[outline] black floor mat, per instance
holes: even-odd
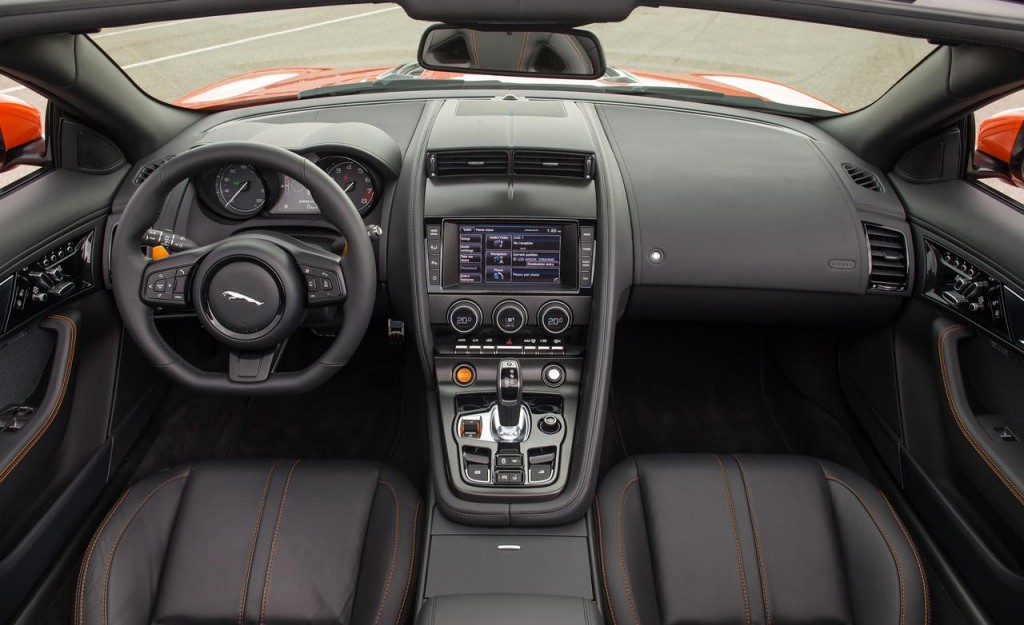
[[[421,417],[408,414],[404,398],[404,369],[403,350],[383,343],[365,343],[355,358],[337,375],[318,389],[302,395],[264,398],[197,396],[179,387],[172,389],[164,401],[164,407],[156,417],[160,432],[136,473],[136,479],[167,467],[209,459],[269,457],[282,458],[350,458],[385,462],[390,460],[403,428],[403,420]],[[409,459],[403,458],[399,464],[410,465]]]
[[[786,453],[788,449],[765,404],[762,394],[761,361],[762,340],[759,331],[739,328],[712,329],[680,324],[621,324],[617,335],[612,401],[614,415],[627,454],[679,452],[758,453]]]

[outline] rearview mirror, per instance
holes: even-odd
[[[579,30],[555,31],[497,30],[482,30],[437,24],[429,27],[423,34],[418,55],[419,64],[426,69],[462,73],[578,79],[595,79],[604,76],[606,68],[601,46],[594,34]]]
[[[1024,189],[1024,107],[1002,112],[982,122],[977,130],[977,144],[974,159],[974,166],[977,174],[982,177],[997,177]]]
[[[42,121],[40,113],[35,107],[17,98],[0,94],[0,173],[21,164],[38,164],[45,150]]]

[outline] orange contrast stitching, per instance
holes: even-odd
[[[718,463],[723,481],[724,488],[728,503],[731,525],[734,541],[743,600],[744,614],[744,622],[748,625],[750,625],[751,621],[748,593],[746,584],[741,545],[739,538],[738,525],[732,498],[732,493],[729,481],[723,463],[717,454],[712,455]]]
[[[402,617],[404,614],[414,572],[417,552],[416,551],[419,515],[421,510],[422,500],[418,500],[414,515],[413,524],[412,547],[410,566],[404,593],[403,594],[400,610],[395,622],[398,625],[402,622]]]
[[[240,597],[238,624],[243,625],[244,611],[247,593],[259,530],[261,526],[271,481],[279,461],[275,461],[272,465],[265,481],[260,501],[258,507],[257,516],[252,535]]]
[[[290,485],[294,472],[300,460],[295,460],[289,470],[283,490],[275,525],[271,549],[270,553],[262,598],[259,623],[261,625],[265,624],[266,607],[270,584],[272,568],[275,556],[283,514]]]
[[[131,491],[131,486],[120,497],[106,516],[89,544],[79,577],[78,601],[76,603],[76,614],[75,622],[83,625],[85,620],[84,609],[86,580],[88,575],[88,568],[93,554],[101,536],[109,522],[115,515]]]
[[[624,485],[619,499],[617,520],[618,530],[618,541],[620,553],[620,565],[622,572],[626,593],[634,623],[638,624],[639,620],[637,611],[635,605],[625,559],[625,551],[623,539],[623,532],[622,519],[625,496],[630,488],[639,481],[639,477],[634,477]]]
[[[738,457],[733,455],[741,474],[746,498],[751,520],[751,525],[753,530],[755,551],[758,567],[763,601],[766,620],[766,625],[771,625],[772,621],[769,596],[766,577],[766,568],[760,546],[760,538],[751,493],[748,482],[748,476],[742,463]]]
[[[105,568],[102,589],[101,621],[104,625],[108,622],[107,605],[109,582],[114,557],[120,541],[135,518],[156,494],[170,483],[180,480],[189,476],[189,471],[169,478],[152,489],[133,511],[120,529],[114,540],[107,558]]]
[[[966,427],[963,418],[955,404],[948,376],[944,347],[947,336],[952,332],[967,327],[961,324],[946,328],[940,335],[938,349],[944,389],[950,409],[961,433],[968,442],[981,457],[988,467],[996,474],[998,478],[1022,506],[1024,504],[1024,495],[1004,473],[984,449],[977,442]]]
[[[924,605],[924,625],[928,625],[930,621],[930,601],[928,584],[922,561],[913,540],[904,524],[896,513],[891,503],[884,493],[880,493],[885,501],[893,517],[900,528],[909,545],[915,560],[922,583],[922,589]]]
[[[601,516],[599,496],[595,493],[595,509],[598,528],[598,537],[602,578],[606,598],[613,625],[617,625],[617,622],[612,604],[608,583],[607,572],[605,561],[605,554]]]
[[[399,540],[400,518],[400,510],[399,503],[396,492],[389,482],[385,480],[378,480],[378,483],[388,488],[391,493],[395,510],[393,548],[392,555],[387,580],[374,621],[375,625],[379,623],[390,588],[393,577],[397,559],[397,553]]]
[[[893,544],[879,522],[871,509],[859,493],[848,484],[840,479],[826,475],[824,479],[838,483],[847,489],[858,500],[873,522],[883,538],[893,558],[896,565],[898,579],[900,591],[900,625],[905,625],[906,611],[905,588],[902,567],[900,561]]]
[[[77,325],[69,318],[62,315],[52,315],[48,318],[64,321],[71,330],[70,348],[61,386],[55,406],[49,413],[45,422],[33,435],[29,441],[6,467],[0,473],[0,485],[4,482],[31,451],[48,430],[59,413],[64,401],[69,383],[76,351],[77,335]]]

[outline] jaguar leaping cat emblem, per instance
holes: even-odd
[[[260,306],[264,306],[264,303],[244,294],[234,291],[228,290],[222,292],[222,296],[230,300],[240,300]]]

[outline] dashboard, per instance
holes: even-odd
[[[558,496],[588,471],[579,467],[600,439],[601,420],[585,417],[607,398],[601,391],[619,318],[878,325],[890,321],[913,286],[915,254],[904,208],[882,174],[816,127],[797,119],[707,105],[622,96],[462,90],[379,95],[369,94],[214,113],[136,166],[117,196],[104,241],[114,236],[119,215],[142,179],[170,157],[195,146],[226,141],[260,141],[295,152],[326,172],[360,212],[377,254],[377,308],[394,340],[412,340],[436,397],[428,423],[443,458],[435,466],[458,500],[538,502]],[[343,255],[345,244],[299,181],[243,163],[228,163],[193,176],[168,197],[154,229],[206,245],[243,232],[273,231]],[[321,308],[308,311],[321,326],[340,322],[340,317]]]

